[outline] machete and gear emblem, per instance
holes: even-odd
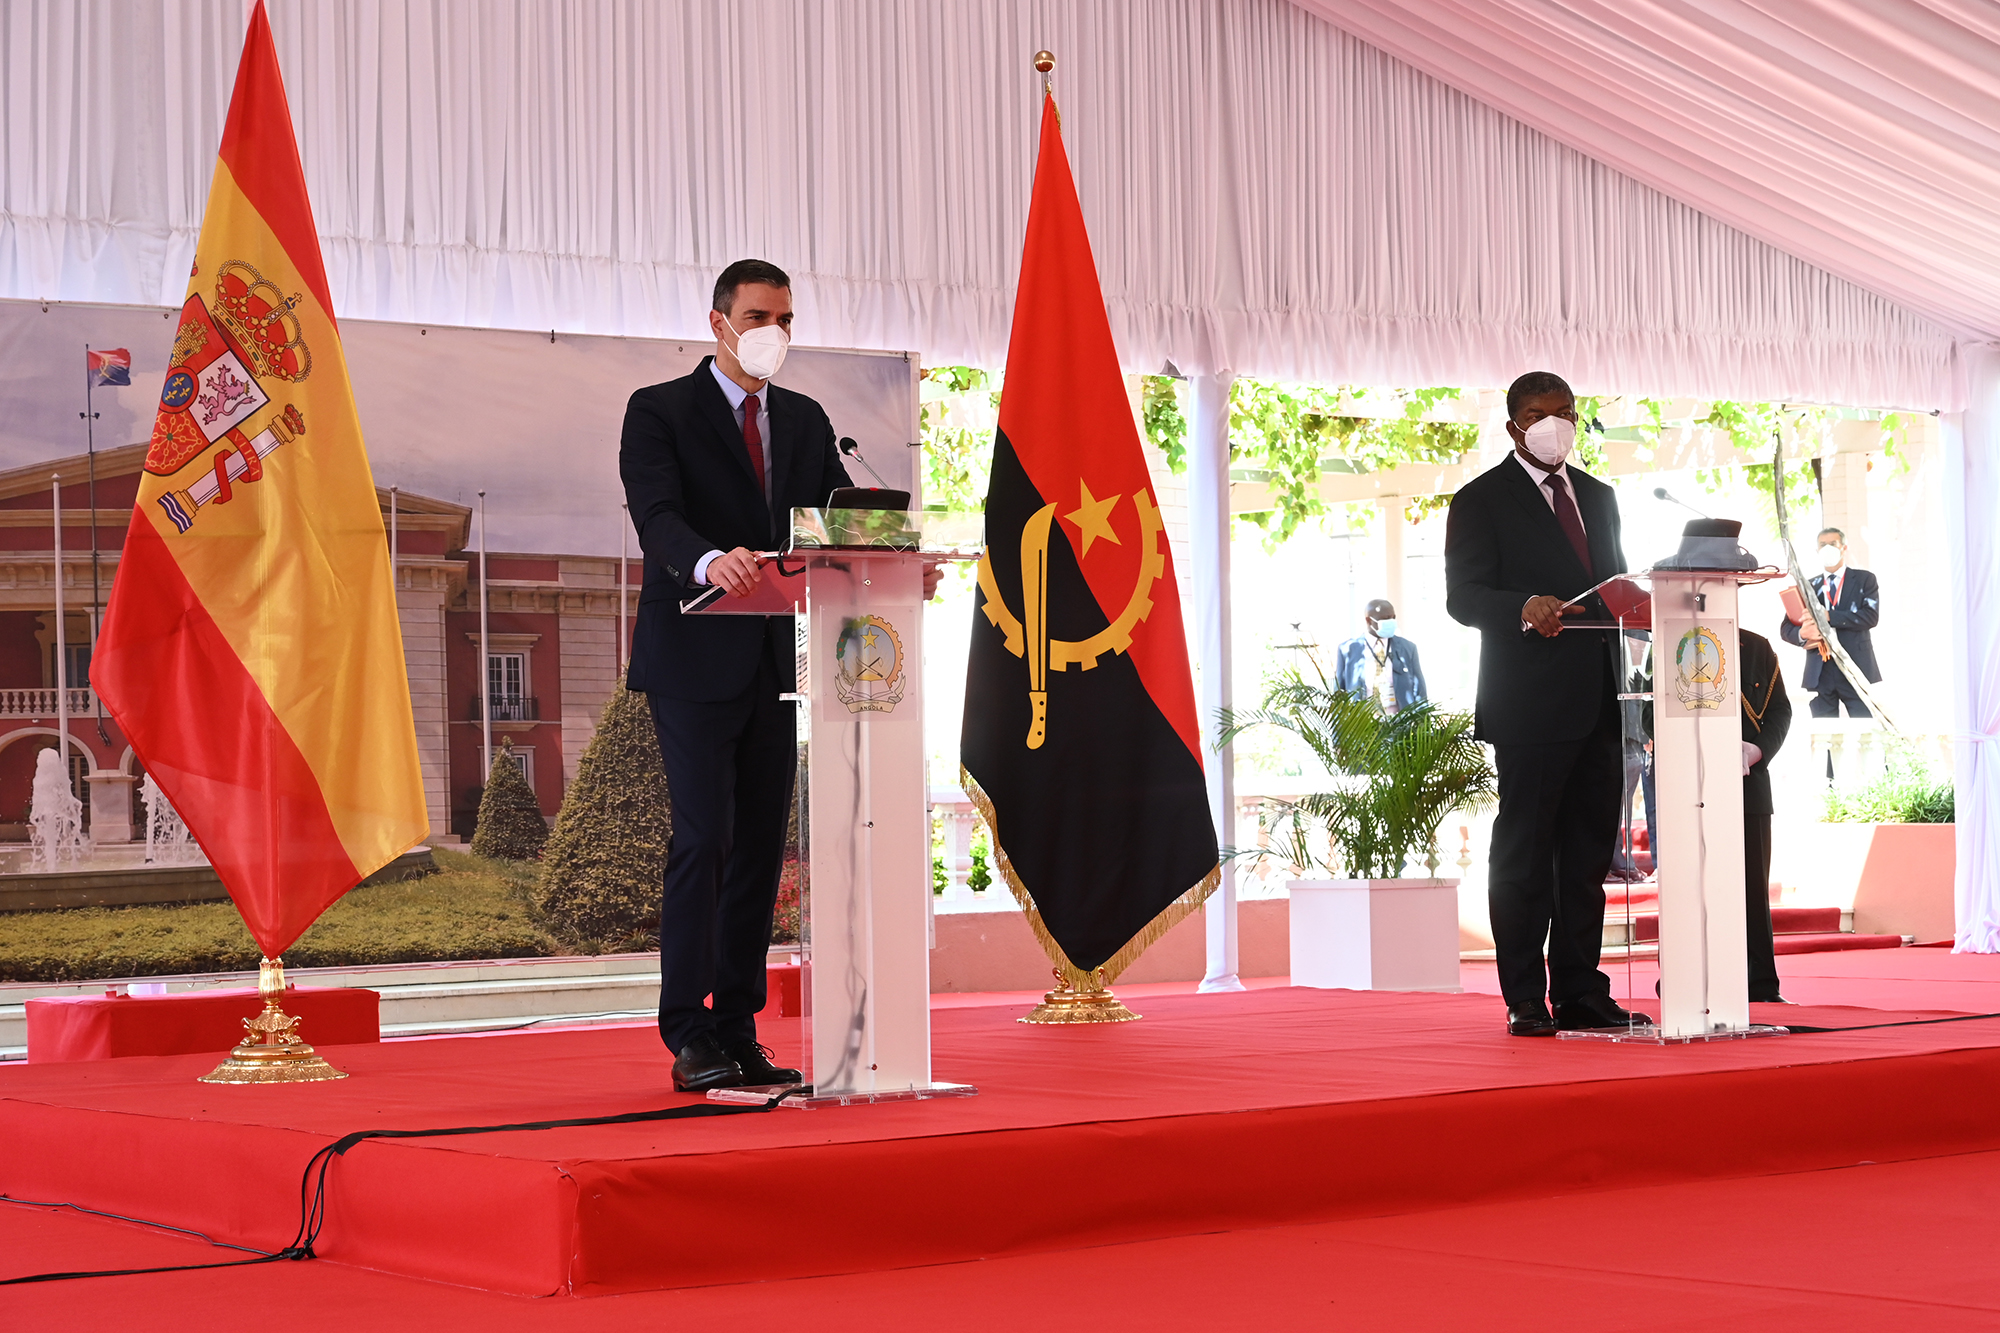
[[[1007,605],[994,577],[989,554],[977,566],[983,613],[1003,634],[1007,651],[1026,660],[1029,669],[1030,729],[1025,743],[1030,750],[1042,747],[1047,731],[1048,674],[1076,664],[1086,671],[1094,668],[1104,653],[1128,653],[1134,631],[1153,609],[1152,588],[1165,571],[1164,524],[1148,490],[1132,494],[1140,525],[1140,569],[1125,607],[1106,628],[1082,641],[1052,639],[1048,627],[1048,549],[1057,505],[1051,502],[1036,512],[1024,526],[1021,539],[1022,616],[1017,617]]]

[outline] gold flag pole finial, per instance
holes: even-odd
[[[1052,95],[1052,71],[1055,65],[1055,58],[1051,52],[1045,49],[1037,52],[1033,59],[1033,68],[1043,76],[1045,95]]]
[[[242,1020],[247,1034],[222,1064],[199,1080],[208,1083],[244,1084],[319,1081],[345,1078],[349,1075],[332,1067],[295,1034],[300,1019],[286,1015],[281,1008],[285,987],[282,960],[261,959],[258,990],[265,1006],[255,1018]]]

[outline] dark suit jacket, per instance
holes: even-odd
[[[1391,675],[1392,696],[1398,710],[1428,699],[1427,688],[1414,642],[1400,636],[1389,639],[1387,664]],[[1336,661],[1336,679],[1340,688],[1352,694],[1367,696],[1373,693],[1374,656],[1368,636],[1364,635],[1348,640],[1340,646]]]
[[[1481,631],[1481,648],[1474,735],[1492,744],[1574,741],[1588,735],[1597,724],[1604,689],[1615,684],[1610,631],[1566,630],[1551,640],[1521,629],[1521,609],[1530,597],[1547,594],[1569,599],[1603,579],[1626,571],[1615,494],[1611,487],[1569,465],[1565,468],[1587,535],[1593,569],[1584,568],[1537,485],[1512,455],[1459,490],[1450,505],[1445,546],[1447,609],[1456,621]],[[1585,609],[1587,619],[1610,618],[1594,596]]]
[[[1850,567],[1845,570],[1837,605],[1827,608],[1827,619],[1838,641],[1870,684],[1882,679],[1872,647],[1872,629],[1879,623],[1879,583],[1873,572]],[[1818,692],[1823,671],[1838,676],[1841,669],[1832,660],[1822,661],[1817,650],[1808,648],[1802,686],[1808,692]],[[1780,625],[1781,639],[1795,646],[1805,646],[1798,628],[1787,617]],[[1810,579],[1811,590],[1823,599],[1828,575],[1823,573]]]
[[[1793,711],[1782,681],[1778,657],[1767,639],[1739,627],[1739,658],[1738,681],[1742,717],[1741,738],[1760,747],[1763,756],[1744,778],[1744,813],[1747,817],[1774,814],[1769,764],[1786,739]]]
[[[817,401],[774,385],[768,386],[774,503],[767,507],[732,410],[705,359],[689,376],[636,390],[628,402],[620,449],[620,472],[644,556],[644,576],[632,645],[627,687],[679,699],[711,702],[737,697],[755,678],[760,652],[769,653],[782,682],[790,683],[795,646],[792,617],[682,616],[678,603],[702,589],[692,581],[696,564],[710,551],[781,549],[792,508],[821,506],[834,488],[852,485],[839,456],[830,420]]]

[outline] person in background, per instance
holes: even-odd
[[[1387,713],[1427,700],[1427,688],[1413,641],[1397,635],[1396,608],[1386,599],[1374,599],[1366,606],[1366,633],[1344,642],[1338,650],[1336,673],[1339,687],[1351,694],[1378,697]]]
[[[1653,765],[1651,703],[1647,700],[1622,700],[1624,757],[1624,777],[1619,838],[1610,878],[1625,883],[1639,883],[1650,876],[1638,865],[1636,839],[1632,834],[1629,816],[1635,790],[1642,793],[1647,843],[1656,872],[1658,864],[1657,824]],[[1651,694],[1651,643],[1632,636],[1625,641],[1631,668],[1626,683],[1626,694]]]
[[[1769,899],[1774,804],[1768,764],[1787,738],[1792,712],[1775,650],[1765,638],[1739,628],[1739,690],[1742,714],[1744,843],[1746,875],[1746,951],[1750,1002],[1783,1003],[1775,961],[1772,918]]]
[[[1841,646],[1871,685],[1882,679],[1872,647],[1872,629],[1880,622],[1879,585],[1874,572],[1847,566],[1844,533],[1838,528],[1826,528],[1818,534],[1818,555],[1824,572],[1811,578],[1810,586],[1826,609],[1826,619]],[[1821,657],[1819,629],[1808,615],[1797,625],[1787,617],[1780,625],[1780,637],[1788,644],[1808,648],[1802,688],[1813,696],[1810,703],[1811,717],[1837,718],[1844,701],[1849,717],[1871,717],[1871,712],[1835,661]]]

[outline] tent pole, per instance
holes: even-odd
[[[1188,496],[1193,564],[1195,642],[1198,667],[1197,697],[1207,791],[1221,846],[1235,844],[1235,784],[1233,745],[1216,752],[1212,745],[1220,710],[1234,707],[1230,601],[1229,404],[1233,373],[1195,376],[1193,390]],[[1236,881],[1232,861],[1223,861],[1219,884],[1205,906],[1206,965],[1201,992],[1241,991]]]

